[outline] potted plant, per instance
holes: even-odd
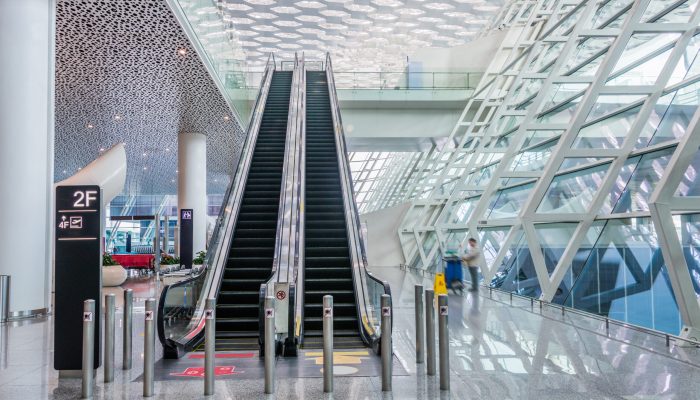
[[[114,259],[111,254],[104,252],[102,259],[102,266],[103,286],[109,287],[118,286],[122,284],[126,281],[127,277],[127,271],[120,265]]]
[[[206,251],[201,251],[196,254],[196,256],[193,260],[193,270],[197,271],[201,270],[206,258]]]
[[[167,266],[165,271],[170,272],[173,270],[179,269],[180,263],[180,259],[171,255],[163,253],[161,257],[161,262],[160,260],[161,267],[166,266]]]

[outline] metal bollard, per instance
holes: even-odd
[[[0,275],[0,323],[6,323],[9,319],[9,303],[10,279],[11,279],[9,275]]]
[[[427,375],[432,376],[436,375],[435,345],[435,340],[434,311],[435,313],[434,304],[434,290],[428,288],[425,292],[425,298],[426,336]]]
[[[323,297],[323,381],[324,393],[333,393],[333,310],[333,298],[330,294]]]
[[[206,299],[205,308],[205,360],[204,383],[204,396],[213,395],[215,392],[215,350],[216,346],[215,307],[215,299],[211,298]]]
[[[438,325],[439,337],[439,344],[440,380],[440,390],[450,390],[449,361],[449,343],[448,320],[448,296],[443,294],[438,296],[439,321]]]
[[[391,297],[387,294],[383,294],[381,297],[381,357],[382,369],[382,391],[392,391],[392,365],[393,359],[392,330]]]
[[[94,323],[95,305],[95,300],[89,299],[84,301],[84,308],[82,318],[83,322],[82,361],[82,375],[81,398],[92,398],[94,389],[94,331],[95,327]]]
[[[105,317],[104,356],[104,382],[110,382],[114,381],[115,346],[115,294],[107,294],[105,297]]]
[[[415,313],[416,335],[416,341],[415,345],[416,351],[416,363],[421,365],[424,361],[425,325],[423,295],[423,285],[415,285],[414,292],[415,290]]]
[[[126,289],[124,292],[124,301],[123,324],[123,370],[129,370],[132,366],[132,334],[133,302],[133,293],[132,289]]]
[[[150,397],[154,395],[154,373],[155,351],[155,299],[150,298],[145,301],[145,319],[144,342],[144,362],[143,385],[143,397]]]
[[[268,295],[265,299],[265,312],[264,333],[265,337],[264,360],[264,369],[265,375],[264,379],[265,391],[266,394],[271,394],[275,392],[275,324],[274,301],[274,297]]]
[[[126,289],[124,292],[124,301],[123,324],[123,370],[129,370],[132,366],[132,334],[133,302],[133,293],[132,289]]]

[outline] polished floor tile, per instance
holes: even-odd
[[[264,395],[262,379],[229,379],[216,381],[216,399],[222,399],[558,399],[648,399],[697,398],[700,391],[700,356],[697,349],[666,344],[664,339],[614,325],[607,332],[603,322],[572,314],[562,314],[560,310],[519,299],[510,300],[509,294],[482,292],[478,295],[449,296],[450,392],[439,390],[439,376],[426,376],[426,364],[415,364],[414,284],[430,287],[432,282],[417,274],[394,269],[376,269],[375,274],[391,282],[394,298],[394,326],[393,339],[396,361],[405,372],[393,377],[393,392],[382,393],[380,376],[336,377],[334,394],[323,394],[321,378],[287,378],[280,370],[274,395]],[[59,380],[53,365],[53,325],[50,317],[0,325],[0,398],[4,400],[53,399],[72,399],[80,396],[80,380]],[[128,372],[121,369],[121,329],[117,329],[117,365],[114,383],[103,383],[101,367],[97,373],[95,395],[96,399],[125,399],[142,398],[142,384],[138,378],[143,373],[143,301],[149,297],[157,297],[163,284],[152,279],[140,279],[126,283],[135,291],[134,368]],[[186,399],[203,397],[203,382],[200,377],[180,380],[156,381],[156,399]],[[122,288],[112,288],[104,292],[115,293],[121,308]],[[117,311],[117,327],[121,327],[121,310]],[[157,346],[157,360],[162,357],[161,348]]]

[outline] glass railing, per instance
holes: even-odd
[[[272,76],[275,69],[274,57],[270,55],[261,88],[258,95],[248,132],[234,178],[224,198],[225,202],[217,219],[216,225],[208,247],[209,251],[202,270],[195,276],[174,284],[165,286],[161,294],[158,313],[158,333],[166,358],[177,358],[193,348],[202,338],[204,323],[203,313],[204,303],[207,298],[216,298],[228,255],[228,247],[231,241],[246,182]]]
[[[350,165],[336,89],[330,54],[327,55],[325,64],[334,130],[339,159],[340,177],[348,236],[348,245],[350,252],[352,266],[355,296],[358,306],[358,310],[361,323],[360,332],[363,341],[377,351],[379,346],[381,331],[381,316],[375,311],[381,309],[379,303],[382,294],[391,295],[389,284],[374,277],[367,269],[366,240],[362,234],[361,224],[356,204],[354,200],[354,192]]]
[[[474,91],[484,73],[474,72],[356,72],[334,72],[337,90],[453,90]],[[246,75],[248,84],[254,84],[261,79],[262,71],[248,71]],[[306,61],[306,70],[323,70],[323,63]]]
[[[339,72],[333,72],[336,83],[336,89],[340,90],[351,89],[396,90],[474,90],[484,73],[450,72]]]

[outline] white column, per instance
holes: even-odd
[[[53,99],[55,2],[51,0],[0,0],[0,68],[0,274],[11,276],[10,312],[16,316],[41,312],[50,307],[52,231],[53,211]]]
[[[206,193],[206,136],[198,133],[181,133],[178,137],[178,211],[182,209],[193,209],[193,251],[195,253],[206,249],[206,243],[207,200]]]

